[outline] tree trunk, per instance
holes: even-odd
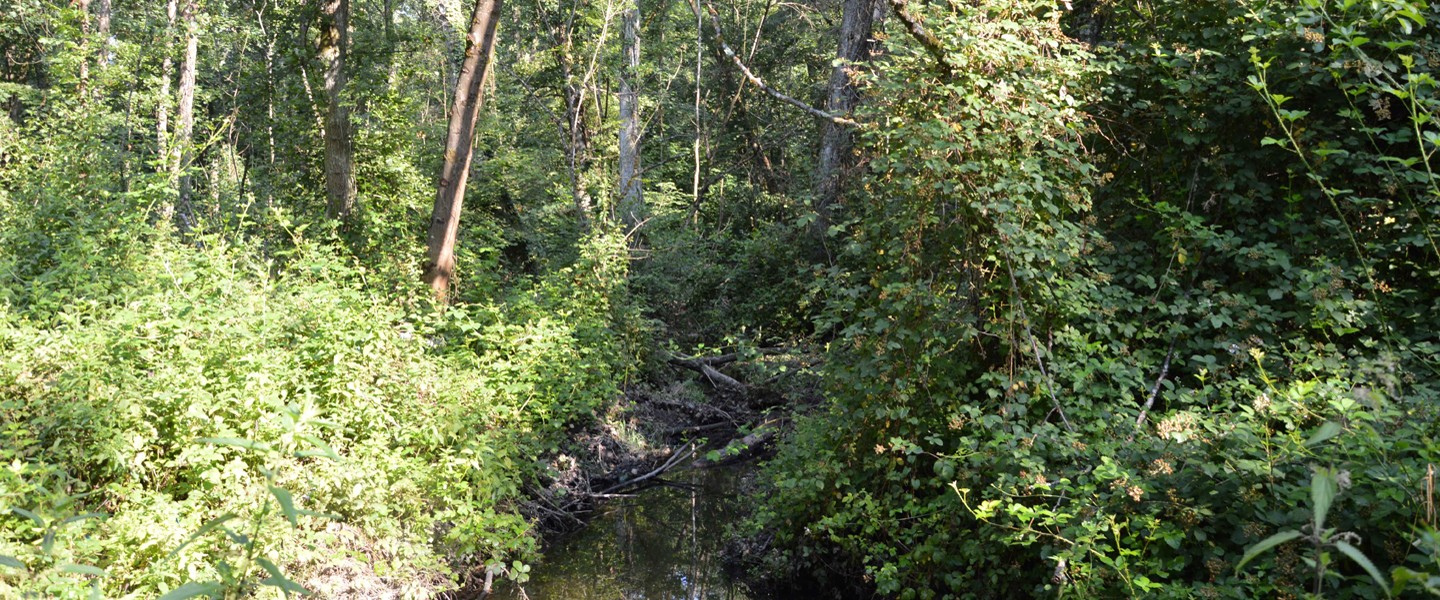
[[[848,118],[858,103],[859,97],[850,74],[853,65],[867,62],[875,48],[872,32],[877,14],[883,15],[883,4],[874,0],[845,0],[837,56],[840,62],[832,71],[825,111],[831,114]],[[814,209],[817,214],[816,233],[822,242],[831,221],[831,214],[843,191],[845,171],[853,165],[852,146],[853,140],[850,128],[828,121],[824,128],[815,179]]]
[[[476,0],[471,19],[465,54],[457,82],[448,126],[444,158],[435,205],[429,227],[427,257],[423,278],[431,287],[440,302],[447,300],[450,283],[455,273],[455,245],[458,232],[465,186],[471,161],[474,128],[481,104],[482,85],[490,68],[491,50],[494,46],[501,0]]]
[[[100,48],[98,55],[98,64],[102,67],[109,64],[111,59],[110,52],[110,34],[112,14],[111,0],[96,0],[95,4],[96,26]]]
[[[573,5],[570,20],[557,26],[554,32],[556,62],[563,80],[562,99],[564,106],[563,127],[566,167],[571,183],[572,197],[577,215],[577,223],[583,231],[589,228],[594,205],[586,184],[586,177],[590,164],[590,134],[586,112],[585,93],[590,83],[589,77],[583,72],[577,77],[574,55],[574,13],[579,8]]]
[[[582,230],[588,229],[593,211],[593,203],[585,181],[590,165],[590,138],[582,87],[586,82],[571,82],[566,85],[564,90],[565,116],[568,138],[566,151],[567,157],[567,166],[571,181],[572,193],[577,213],[577,220]]]
[[[167,224],[173,220],[174,212],[174,202],[173,195],[178,185],[178,157],[172,154],[174,148],[171,143],[169,125],[170,107],[172,102],[171,93],[171,80],[173,76],[173,59],[174,28],[178,9],[177,0],[169,0],[166,10],[167,20],[164,37],[164,57],[162,61],[160,89],[157,104],[157,153],[167,178],[169,193],[158,209],[158,218]]]
[[[640,53],[639,48],[639,19],[638,0],[630,0],[630,4],[622,16],[623,26],[622,68],[620,77],[619,106],[620,127],[619,132],[619,190],[620,194],[619,211],[622,220],[628,228],[634,229],[643,221],[646,211],[643,201],[641,180],[639,176],[640,150],[638,111],[638,95],[636,91]]]
[[[89,65],[91,58],[89,51],[89,45],[91,36],[90,17],[90,0],[75,0],[72,4],[80,13],[81,36],[80,49],[81,58],[78,69],[78,96],[82,102],[87,98],[89,83]]]
[[[325,66],[324,83],[328,107],[324,130],[325,170],[327,198],[327,217],[345,222],[351,217],[356,205],[357,189],[354,171],[349,110],[342,103],[342,93],[347,81],[345,63],[348,51],[348,30],[349,0],[325,0],[321,8],[322,15],[320,31],[320,59]]]
[[[181,66],[177,115],[177,127],[175,144],[178,148],[178,160],[172,165],[179,180],[177,214],[179,230],[187,232],[194,223],[194,212],[191,203],[192,180],[187,171],[192,159],[192,137],[194,122],[194,102],[198,53],[197,0],[187,0],[182,16],[186,30],[185,54]]]

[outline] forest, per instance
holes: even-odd
[[[731,593],[687,591],[685,598],[1387,598],[1440,596],[1436,483],[1440,441],[1440,6],[1423,0],[3,0],[0,20],[0,598],[525,598],[565,539],[603,509],[664,488],[695,491],[676,474],[724,471],[742,513],[714,524]]]

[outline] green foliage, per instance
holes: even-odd
[[[1165,2],[1140,6],[1088,5],[1072,26],[1091,37],[1090,56],[1055,29],[1043,2],[915,11],[944,47],[951,74],[902,40],[870,85],[869,170],[845,257],[819,289],[826,304],[819,324],[829,335],[830,406],[804,423],[767,471],[770,499],[752,525],[775,536],[772,575],[838,571],[841,581],[862,575],[879,593],[903,598],[1025,596],[1267,597],[1306,588],[1337,597],[1378,597],[1381,569],[1400,563],[1426,497],[1421,479],[1435,459],[1435,288],[1440,260],[1427,237],[1440,208],[1426,137],[1435,8],[1411,3],[1316,3]],[[1309,522],[1318,532],[1323,587],[1283,534]],[[1311,485],[1312,467],[1350,474],[1343,509],[1322,510],[1337,494]]]
[[[152,221],[152,207],[165,191],[153,175],[133,174],[128,193],[116,178],[113,153],[89,151],[92,136],[114,125],[113,114],[60,107],[30,116],[22,127],[0,116],[0,134],[8,140],[0,173],[0,455],[0,595],[27,597],[135,596],[172,598],[332,593],[336,576],[356,587],[420,597],[453,587],[461,570],[488,563],[495,573],[523,580],[538,552],[536,535],[518,509],[524,483],[539,474],[537,457],[557,450],[570,431],[613,403],[645,334],[626,294],[626,256],[622,238],[600,231],[577,244],[577,261],[506,289],[480,283],[501,278],[478,259],[466,295],[478,301],[436,311],[416,279],[400,278],[399,255],[416,251],[410,242],[353,251],[352,239],[311,228],[279,207],[240,228],[196,231],[183,241]]]

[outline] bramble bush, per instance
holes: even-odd
[[[75,113],[32,119],[23,132],[0,116],[0,135],[11,141],[0,170],[0,476],[0,595],[28,597],[193,597],[367,589],[428,598],[481,568],[522,581],[538,551],[536,535],[518,510],[524,484],[544,468],[537,458],[557,448],[570,428],[587,422],[619,395],[617,385],[637,356],[625,292],[624,241],[602,231],[592,235],[572,264],[500,291],[480,290],[473,296],[494,298],[435,311],[419,283],[399,289],[350,257],[346,244],[319,229],[312,234],[280,212],[270,216],[280,240],[198,230],[183,241],[152,220],[149,209],[162,189],[138,175],[131,192],[120,193],[104,152],[76,152],[105,120]]]
[[[830,336],[828,408],[806,419],[767,469],[768,500],[750,526],[776,551],[759,568],[777,577],[811,577],[838,587],[863,576],[866,590],[903,598],[1054,595],[1176,597],[1377,597],[1384,594],[1359,562],[1326,559],[1318,570],[1304,545],[1282,545],[1235,570],[1247,550],[1273,535],[1309,524],[1313,474],[1332,473],[1344,486],[1326,523],[1384,573],[1433,564],[1411,548],[1420,526],[1432,528],[1437,398],[1435,301],[1440,264],[1430,233],[1440,209],[1433,169],[1435,7],[1409,2],[1255,3],[1220,2],[1078,3],[1071,28],[1092,38],[1084,46],[1061,32],[1054,4],[984,2],[914,10],[941,43],[952,72],[899,36],[869,90],[868,175],[853,205],[847,252],[828,280],[819,328]]]

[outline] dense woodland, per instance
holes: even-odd
[[[525,582],[549,532],[587,502],[576,469],[601,477],[607,451],[675,464],[681,443],[656,436],[646,403],[693,406],[749,395],[758,420],[730,424],[764,459],[748,488],[753,514],[730,529],[736,577],[759,597],[996,598],[1000,597],[1339,598],[1440,595],[1436,496],[1440,387],[1440,6],[1413,0],[7,0],[0,4],[0,528],[0,597],[472,597],[493,581]]]

